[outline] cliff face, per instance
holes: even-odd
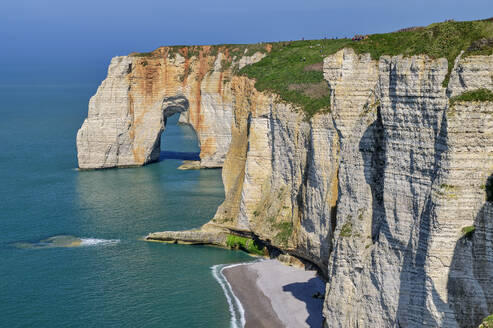
[[[441,84],[447,72],[447,60],[431,60],[425,56],[381,58],[378,62],[370,60],[368,56],[356,56],[353,51],[346,50],[324,60],[324,72],[332,91],[335,124],[341,136],[341,155],[339,181],[340,195],[338,203],[335,245],[329,261],[329,281],[324,313],[331,326],[477,326],[482,318],[492,311],[491,290],[483,281],[491,281],[493,273],[485,268],[491,265],[491,231],[487,224],[479,227],[474,240],[483,250],[480,267],[453,264],[455,258],[467,259],[457,253],[462,244],[461,228],[475,224],[478,216],[493,218],[487,209],[491,204],[485,204],[485,192],[481,188],[493,170],[493,103],[460,103],[450,109],[447,98],[478,87],[492,89],[493,56],[481,56],[457,60],[447,91]],[[351,233],[343,234],[344,227],[351,227]]]
[[[319,114],[309,121],[289,104],[281,102],[276,96],[257,92],[253,86],[253,82],[245,78],[235,78],[233,93],[236,99],[235,116],[232,128],[232,142],[223,167],[223,178],[226,194],[226,200],[219,208],[211,223],[236,231],[251,231],[262,240],[274,246],[315,263],[323,270],[327,268],[328,255],[330,251],[331,221],[337,198],[337,164],[338,148],[336,132],[329,114]]]
[[[227,48],[220,48],[208,46],[179,48],[163,47],[147,54],[138,54],[113,58],[108,70],[108,75],[90,101],[88,115],[77,135],[78,162],[81,169],[90,169],[131,166],[140,166],[159,159],[160,149],[160,137],[165,127],[166,118],[176,113],[180,113],[179,122],[192,125],[197,134],[201,150],[200,157],[202,167],[216,167],[222,165],[231,140],[232,100],[228,84],[234,69],[261,59],[264,55],[260,53],[244,54],[237,56],[230,56]]]
[[[378,60],[344,49],[324,59],[323,71],[331,92],[331,111],[319,113],[307,119],[302,111],[271,93],[257,91],[252,80],[221,70],[221,53],[208,57],[201,53],[187,64],[186,57],[148,59],[145,67],[140,57],[119,57],[113,60],[107,78],[91,101],[89,115],[78,135],[79,162],[81,167],[102,167],[143,164],[155,159],[156,141],[164,125],[164,118],[173,112],[182,112],[180,120],[191,124],[197,132],[201,146],[201,161],[204,166],[222,165],[226,198],[211,221],[198,231],[152,233],[149,239],[225,244],[226,234],[252,235],[275,248],[317,264],[328,280],[324,311],[328,327],[438,327],[474,327],[493,310],[493,200],[485,197],[488,177],[493,173],[493,102],[458,102],[451,106],[449,98],[480,88],[493,90],[493,56],[474,56],[456,59],[447,89],[441,85],[448,72],[447,59],[432,59],[426,56],[383,56]],[[201,60],[214,69],[204,75]],[[473,233],[463,228],[475,226]],[[179,76],[189,76],[183,82]]]
[[[493,103],[459,103],[450,108],[449,98],[470,90],[485,88],[492,90],[493,55],[457,59],[448,89],[441,87],[448,70],[447,60],[417,56],[406,58],[398,56],[372,60],[369,55],[356,55],[353,50],[346,49],[324,59],[324,73],[332,94],[331,113],[319,114],[307,121],[297,110],[271,96],[256,92],[246,80],[233,93],[239,107],[234,109],[237,126],[233,125],[233,140],[223,170],[227,196],[212,222],[231,229],[250,231],[272,245],[315,263],[327,274],[328,284],[324,313],[329,327],[387,326],[430,327],[477,326],[482,318],[493,311],[491,291],[493,257],[491,202],[485,202],[484,186],[493,169]],[[476,229],[472,237],[463,236],[462,228],[475,225]],[[237,101],[244,96],[254,101]]]

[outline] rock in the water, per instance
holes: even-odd
[[[182,162],[184,163],[177,168],[180,170],[193,170],[200,169],[202,168],[201,163],[200,161],[192,161],[186,160]]]

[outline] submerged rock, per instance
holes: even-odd
[[[180,170],[193,170],[200,169],[202,168],[201,163],[200,161],[190,161],[186,160],[182,162],[184,163],[177,168]]]

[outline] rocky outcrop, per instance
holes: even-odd
[[[121,93],[122,75],[131,77],[133,87],[138,70],[121,68],[118,61],[125,62],[129,57],[114,60],[107,79],[91,102],[90,114],[78,136],[79,149],[112,144],[104,151],[87,152],[101,155],[81,160],[88,162],[97,157],[101,167],[136,163],[134,152],[140,145],[147,157],[139,165],[153,160],[153,139],[143,132],[148,125],[154,136],[159,134],[169,113],[182,112],[180,120],[193,125],[201,141],[201,166],[221,165],[226,198],[211,221],[200,229],[184,232],[165,232],[150,234],[147,239],[172,242],[207,243],[225,246],[227,235],[234,234],[257,238],[270,247],[316,264],[328,280],[324,311],[327,327],[477,327],[483,318],[493,312],[493,220],[492,199],[486,199],[487,179],[493,172],[493,102],[458,102],[450,107],[449,99],[464,92],[481,88],[493,90],[493,56],[457,57],[447,89],[441,85],[448,73],[448,60],[424,56],[383,56],[376,61],[367,54],[358,55],[352,49],[344,49],[324,59],[324,75],[331,92],[331,111],[318,113],[308,119],[298,107],[283,101],[275,94],[257,91],[252,80],[229,73],[227,80],[215,77],[219,72],[220,54],[210,58],[200,54],[187,65],[185,59],[154,59],[153,66],[166,61],[169,68],[156,70],[162,72],[191,64],[190,72],[200,72],[200,58],[214,64],[213,71],[180,83],[159,73],[144,84],[176,82],[177,89],[153,89],[138,101],[132,100],[134,115],[117,104],[127,104],[128,91]],[[107,125],[117,130],[143,114],[139,132],[116,134],[116,141],[98,143],[113,133],[103,131]],[[96,108],[107,108],[101,116],[113,118],[97,118]],[[193,117],[203,112],[201,124]],[[213,140],[214,147],[205,147],[207,140]],[[239,59],[238,65],[248,64],[248,59]],[[200,102],[192,90],[200,90]],[[224,138],[208,139],[218,134],[223,133]],[[125,117],[123,121],[111,120],[115,117]],[[200,88],[192,86],[199,81]]]
[[[80,169],[91,169],[132,166],[139,166],[159,160],[160,151],[160,138],[166,123],[166,118],[177,113],[181,114],[178,122],[191,125],[197,134],[200,148],[201,167],[218,167],[222,165],[231,140],[232,98],[228,85],[233,71],[244,65],[260,60],[265,54],[258,52],[250,54],[247,47],[240,55],[230,55],[230,51],[236,51],[235,47],[196,46],[198,47],[162,47],[150,53],[125,56],[113,58],[108,70],[108,75],[90,101],[88,115],[77,135],[78,164]]]
[[[337,188],[331,188],[331,184],[336,178],[337,141],[330,116],[326,114],[317,115],[310,122],[290,105],[279,101],[276,96],[263,94],[256,92],[251,81],[238,77],[237,100],[238,110],[235,110],[236,120],[239,124],[233,127],[233,141],[224,166],[223,173],[226,195],[226,200],[220,207],[212,221],[234,230],[252,231],[261,239],[276,247],[318,264],[321,269],[326,268],[330,245],[331,210],[337,198]],[[247,101],[255,98],[255,102]]]
[[[180,231],[172,231],[158,232],[149,234],[146,238],[147,240],[156,241],[166,242],[170,243],[191,244],[204,244],[222,246],[227,246],[227,238],[229,234],[226,229],[221,229],[214,226],[209,225],[196,230]]]

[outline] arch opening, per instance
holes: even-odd
[[[180,119],[182,113],[188,112],[189,106],[188,98],[180,95],[163,99],[162,105],[163,121],[163,130],[160,135],[159,140],[159,161],[171,159],[194,161],[200,161],[200,146],[197,134],[192,125],[185,123],[187,119]]]

